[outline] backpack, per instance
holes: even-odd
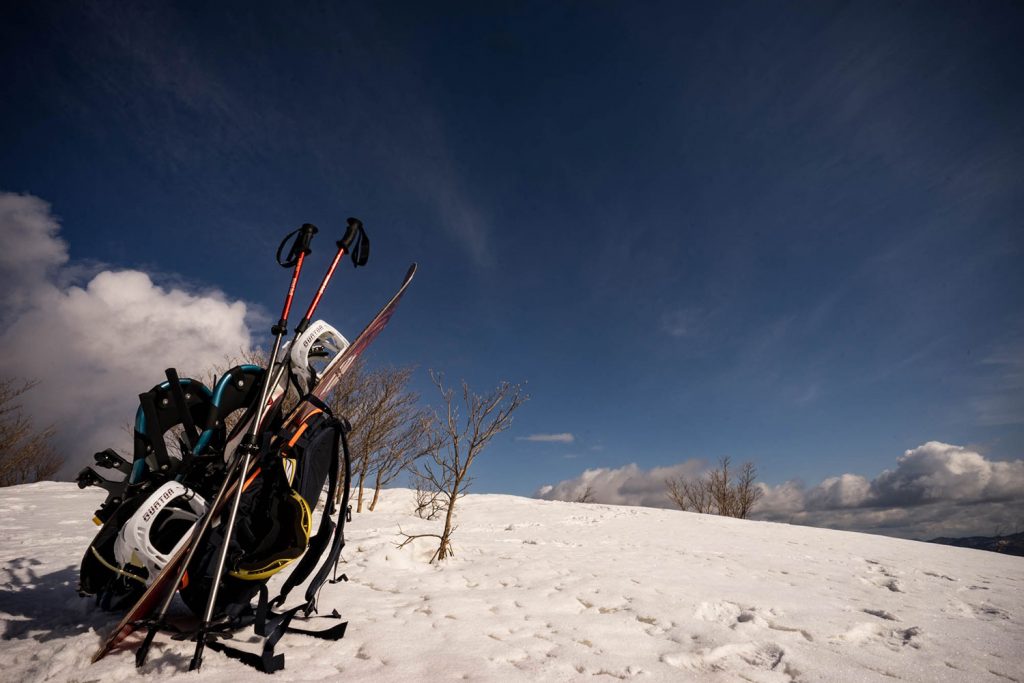
[[[351,428],[345,419],[334,416],[326,405],[308,393],[288,414],[306,416],[295,424],[281,418],[284,391],[277,388],[256,464],[245,481],[225,574],[213,609],[220,630],[232,630],[250,625],[265,641],[259,656],[212,641],[207,646],[268,673],[284,667],[284,655],[274,655],[274,645],[288,630],[333,640],[343,637],[347,622],[322,631],[289,628],[295,616],[312,617],[317,611],[317,595],[341,556],[351,477],[351,458],[346,436]],[[81,564],[79,594],[95,596],[104,609],[122,609],[133,604],[179,546],[186,541],[225,477],[225,453],[239,438],[257,399],[265,371],[255,365],[240,365],[226,372],[211,391],[194,379],[179,379],[173,369],[167,371],[168,380],[141,395],[135,421],[133,462],[129,463],[110,449],[94,455],[97,465],[125,473],[122,483],[103,478],[90,466],[78,475],[79,486],[99,485],[109,492],[93,520],[103,526],[87,550]],[[223,536],[224,524],[211,528],[188,567],[179,595],[194,614],[203,617]],[[290,592],[310,578],[302,604],[277,613]],[[270,600],[266,582],[287,567],[291,570],[278,596]],[[285,385],[303,389],[303,375],[289,371]],[[317,529],[313,534],[313,513],[322,499],[325,507]],[[167,439],[180,443],[177,455],[167,448]],[[341,507],[334,503],[340,486],[342,495]],[[341,619],[336,610],[329,617]]]

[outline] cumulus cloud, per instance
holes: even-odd
[[[992,535],[998,527],[1011,532],[1024,521],[1024,460],[994,461],[969,448],[932,441],[906,451],[898,458],[894,469],[884,471],[872,480],[853,474],[828,478],[810,489],[795,480],[775,487],[761,484],[764,495],[754,512],[757,518],[854,530],[879,530],[892,535],[920,538],[963,535]]]
[[[550,500],[578,500],[586,494],[588,500],[599,503],[669,508],[674,507],[667,495],[666,480],[672,478],[697,476],[705,467],[700,460],[691,460],[675,465],[644,470],[634,463],[618,468],[599,468],[586,470],[578,477],[542,487],[535,495],[540,498]]]
[[[91,460],[91,452],[112,446],[128,450],[130,439],[123,427],[133,419],[138,395],[163,379],[163,368],[176,366],[182,376],[201,373],[251,344],[244,302],[231,301],[219,292],[192,293],[179,287],[165,288],[154,282],[148,274],[135,270],[103,270],[84,283],[65,283],[71,278],[66,244],[59,236],[59,224],[45,201],[29,195],[0,193],[0,282],[3,293],[0,375],[38,379],[40,385],[24,396],[25,407],[39,424],[53,423],[57,429],[56,442],[66,461],[62,474],[69,475]]]
[[[870,480],[861,475],[849,473],[827,478],[811,488],[796,479],[775,486],[759,483],[762,495],[751,517],[758,519],[922,539],[945,536],[992,535],[1000,529],[1007,533],[1019,530],[1024,520],[1024,460],[994,461],[969,448],[932,441],[906,451],[897,459],[895,469],[886,470]],[[603,468],[586,470],[578,477],[542,487],[535,495],[548,500],[578,500],[589,490],[588,500],[602,503],[674,508],[666,493],[665,480],[672,477],[697,477],[706,471],[705,462],[690,460],[673,466],[644,470],[633,464],[613,469]]]
[[[517,437],[517,440],[536,442],[563,443],[573,443],[575,439],[574,435],[570,433],[557,433],[555,434],[535,434],[523,437]]]
[[[0,301],[3,305],[2,312],[6,318],[26,305],[34,292],[51,281],[58,269],[68,261],[67,244],[58,237],[59,224],[51,214],[48,203],[34,196],[0,193],[0,276],[3,286],[0,290]]]

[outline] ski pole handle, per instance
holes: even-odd
[[[301,334],[306,331],[325,291],[327,286],[333,275],[338,264],[345,254],[351,252],[354,265],[364,265],[368,254],[369,241],[365,234],[362,222],[358,218],[350,217],[347,221],[347,228],[344,236],[336,242],[338,250],[304,316],[297,326],[294,333]]]
[[[286,237],[279,247],[277,256],[279,263],[283,265],[287,264],[294,269],[289,289],[280,318],[277,324],[272,327],[271,332],[279,339],[287,330],[287,322],[297,283],[303,264],[306,255],[311,253],[310,243],[312,238],[318,231],[314,225],[307,223]],[[297,235],[294,241],[287,262],[281,262],[280,254],[291,235]]]
[[[309,223],[304,223],[301,227],[287,235],[282,241],[278,248],[276,257],[278,262],[282,267],[289,268],[296,266],[300,257],[311,253],[310,244],[313,236],[318,232],[318,228],[314,225]],[[288,242],[294,235],[295,237],[286,259],[283,261],[281,255]]]
[[[350,217],[347,220],[347,227],[345,235],[337,243],[338,248],[346,251],[350,250],[352,243],[356,238],[358,234],[364,228],[362,223],[358,218]]]

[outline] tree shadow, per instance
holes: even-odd
[[[78,596],[76,589],[79,568],[74,564],[47,574],[38,573],[43,564],[38,560],[24,557],[8,561],[0,571],[0,619],[3,629],[0,639],[5,640],[30,638],[42,642],[79,635],[92,630],[102,632],[109,629],[116,621],[116,616],[99,610],[92,601]]]

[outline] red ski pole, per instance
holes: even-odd
[[[244,487],[242,483],[248,471],[250,462],[259,451],[258,436],[270,393],[275,368],[283,337],[287,331],[287,321],[297,283],[306,255],[310,253],[309,243],[318,229],[308,222],[300,228],[286,260],[281,261],[281,253],[289,238],[282,242],[277,254],[278,262],[285,267],[295,266],[280,320],[272,329],[275,339],[259,400],[250,426],[237,449],[242,455],[234,498],[225,529],[202,621],[197,634],[196,648],[189,668],[190,672],[200,668],[220,585]],[[206,527],[199,529],[190,552],[197,548]],[[212,513],[219,501],[214,502],[203,521],[207,526],[212,519]],[[226,476],[221,488],[222,493],[230,476]]]

